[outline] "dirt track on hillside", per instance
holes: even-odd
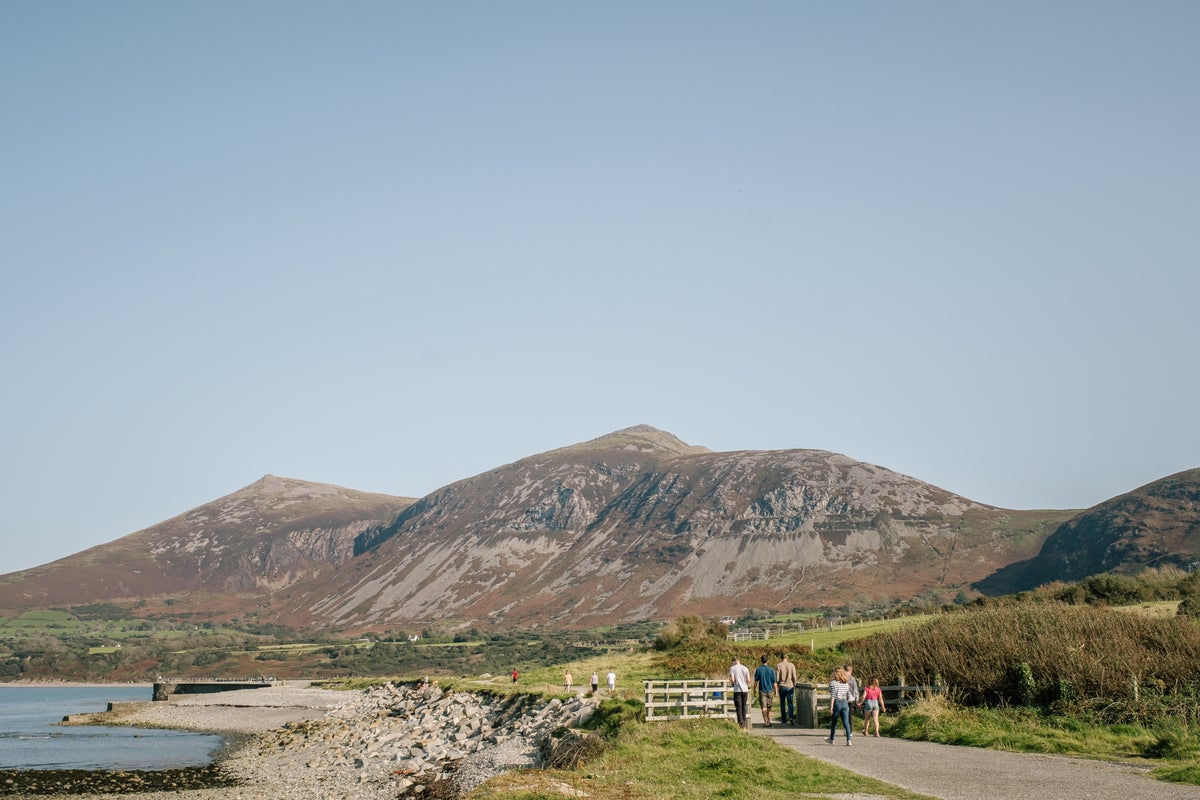
[[[1019,798],[1023,800],[1062,800],[1073,797],[1106,800],[1200,800],[1200,787],[1162,782],[1149,777],[1145,770],[1131,764],[1094,761],[1060,756],[1015,753],[876,737],[853,736],[853,746],[847,747],[841,729],[833,745],[826,742],[827,730],[790,728],[775,724],[769,729],[756,724],[752,733],[768,737],[801,753],[908,790],[944,800],[996,800],[1000,798]]]

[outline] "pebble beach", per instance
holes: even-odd
[[[167,701],[124,704],[110,712],[71,716],[69,724],[114,724],[222,733],[229,743],[211,767],[140,773],[85,772],[42,774],[30,771],[0,775],[0,796],[17,798],[84,797],[96,799],[137,797],[146,800],[301,800],[418,797],[439,786],[438,796],[464,792],[506,769],[535,766],[552,731],[580,725],[590,717],[597,701],[581,694],[572,699],[537,699],[529,695],[489,696],[443,690],[436,686],[387,685],[361,691],[337,691],[312,687],[305,682],[284,682],[266,687],[200,695],[173,696]]]

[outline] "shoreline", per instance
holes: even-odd
[[[24,680],[0,682],[0,688],[8,687],[53,688],[142,688],[153,689],[153,682],[134,681],[126,682],[92,682],[65,680],[40,679],[36,680],[24,679]]]
[[[265,688],[237,689],[214,694],[172,695],[169,700],[128,703],[78,719],[76,723],[168,728],[217,734],[228,743],[215,753],[211,771],[142,773],[102,771],[81,776],[61,774],[62,781],[51,784],[48,775],[21,774],[22,786],[0,782],[0,797],[84,797],[106,800],[162,800],[395,800],[399,797],[456,796],[505,771],[538,767],[563,731],[583,725],[594,713],[600,699],[580,693],[568,699],[522,694],[479,694],[426,684],[387,684],[356,691],[314,688],[306,681]],[[118,792],[105,782],[111,777],[120,780]],[[208,783],[199,788],[192,778]]]
[[[85,797],[96,800],[224,800],[232,791],[245,800],[279,800],[281,787],[270,780],[258,781],[260,755],[254,746],[271,731],[286,726],[319,721],[327,711],[347,702],[356,693],[312,688],[308,680],[267,688],[175,697],[165,701],[121,701],[113,711],[87,712],[69,715],[60,725],[85,727],[90,725],[175,730],[221,736],[222,744],[213,751],[208,765],[157,770],[79,769],[54,770],[20,769],[0,770],[0,797],[24,800]],[[4,684],[32,688],[124,688],[144,686],[149,690],[153,684],[50,682],[39,681]]]

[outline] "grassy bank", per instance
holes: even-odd
[[[800,795],[865,794],[907,800],[926,798],[803,756],[764,737],[749,737],[729,722],[703,721],[627,726],[610,749],[578,771],[553,770],[507,773],[471,793],[469,800],[559,800],[568,795],[600,800],[630,800],[637,797],[658,800],[792,800]]]
[[[1050,713],[1038,709],[1017,707],[993,708],[960,706],[941,696],[923,699],[884,723],[886,735],[921,741],[1019,752],[1055,754],[1112,761],[1144,761],[1155,766],[1151,773],[1157,779],[1200,785],[1200,741],[1179,718],[1163,717],[1150,724],[1107,724],[1084,717]]]

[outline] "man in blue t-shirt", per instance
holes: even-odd
[[[756,669],[753,679],[755,688],[757,692],[764,725],[771,728],[770,714],[773,703],[776,684],[776,674],[773,668],[767,664],[767,657],[764,653],[760,659],[760,666]]]

